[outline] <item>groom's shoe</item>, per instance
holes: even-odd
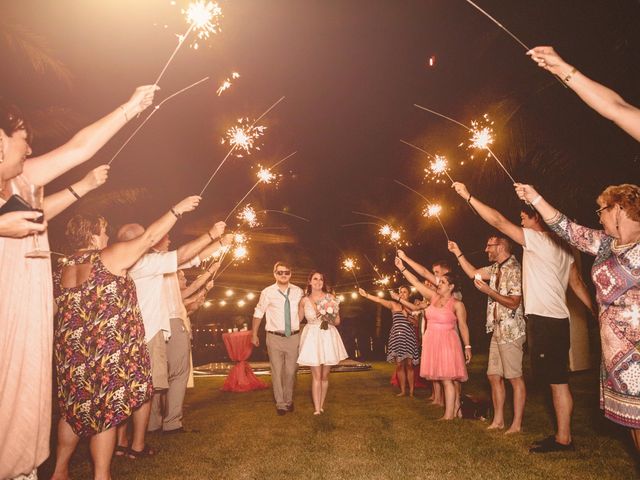
[[[282,416],[286,414],[287,412],[287,410],[285,409],[276,408],[277,415]]]
[[[293,401],[291,404],[287,405],[286,410],[288,412],[293,413],[294,411],[294,406]]]

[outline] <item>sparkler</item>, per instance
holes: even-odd
[[[357,287],[360,288],[358,280],[354,270],[358,268],[356,262],[353,258],[349,257],[346,257],[342,264],[342,268],[347,271],[351,272],[354,278]]]
[[[395,229],[386,222],[386,220],[380,217],[362,212],[352,211],[352,213],[380,220],[386,223],[381,224],[370,222],[360,222],[352,224],[342,225],[347,226],[362,224],[373,224],[378,226],[379,228],[378,232],[383,239],[388,241],[397,248],[400,246],[402,237],[401,228]],[[406,245],[409,244],[406,242],[402,242]]]
[[[439,204],[432,203],[427,205],[427,206],[423,211],[423,216],[431,218],[434,217],[437,219],[444,233],[448,242],[450,240],[446,230],[440,218],[440,214],[442,210],[442,206]]]
[[[260,213],[276,213],[292,217],[306,222],[310,222],[310,220],[304,217],[284,211],[280,210],[276,210],[266,209],[265,210],[261,210]]]
[[[258,172],[257,175],[258,180],[254,184],[241,199],[231,210],[226,217],[224,221],[226,222],[239,205],[246,199],[259,184],[270,184],[278,177],[270,171],[278,167],[282,163],[297,153],[298,152],[293,152],[285,157],[269,168],[261,167]]]
[[[254,228],[260,224],[257,218],[257,215],[253,207],[248,203],[241,211],[238,215],[238,219],[246,223],[249,228]]]
[[[193,83],[188,86],[181,89],[166,98],[161,102],[158,105],[154,106],[152,110],[147,116],[115,153],[107,164],[111,165],[114,160],[133,138],[138,132],[150,119],[161,107],[166,102],[180,94],[188,90],[209,79],[209,77],[207,76],[198,81]]]
[[[472,128],[458,121],[440,113],[417,104],[414,104],[414,106],[448,120],[468,130],[472,134],[471,141],[471,146],[474,148],[486,149],[489,153],[497,162],[513,183],[517,183],[513,177],[501,161],[489,147],[493,142],[494,138],[492,129],[488,127],[479,128],[479,123],[472,122]],[[483,118],[488,122],[488,115],[484,113]]]
[[[220,86],[216,91],[216,94],[219,96],[226,90],[232,86],[232,80],[234,80],[240,77],[239,73],[235,72],[233,72],[230,78],[228,77],[224,80]]]
[[[222,15],[222,11],[218,4],[210,1],[205,3],[205,0],[196,0],[188,5],[187,10],[182,11],[189,26],[184,35],[178,35],[178,44],[159,74],[154,84],[157,85],[177,53],[191,32],[196,31],[196,36],[201,39],[207,39],[212,34],[219,32],[219,20]],[[193,47],[195,49],[199,48],[196,42]]]
[[[436,179],[436,183],[440,181],[439,177],[444,173],[449,179],[453,183],[455,182],[451,177],[448,172],[448,164],[447,160],[444,156],[440,155],[434,155],[419,147],[411,143],[401,139],[400,141],[405,144],[423,153],[432,158],[432,160],[429,165],[429,169],[424,169],[428,176],[430,176],[435,179]]]
[[[249,126],[248,122],[248,118],[241,118],[237,120],[237,125],[233,126],[226,131],[226,138],[222,139],[221,143],[223,144],[227,143],[235,149],[243,149],[248,155],[252,149],[260,150],[260,147],[255,145],[255,141],[261,136],[265,134],[266,126],[254,126],[255,122]],[[243,154],[239,153],[235,157],[242,158]]]
[[[230,149],[225,156],[216,169],[212,174],[204,186],[199,195],[202,196],[204,192],[207,188],[217,173],[234,151],[238,145],[235,143],[233,143]],[[273,104],[254,121],[249,127],[252,128],[264,117],[277,105],[286,97],[283,96]]]

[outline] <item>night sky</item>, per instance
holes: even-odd
[[[425,203],[393,182],[397,178],[443,204],[442,220],[451,236],[481,265],[487,228],[446,185],[424,182],[425,157],[399,142],[404,138],[432,152],[449,155],[453,177],[468,184],[470,191],[516,220],[518,204],[507,177],[493,161],[470,160],[465,130],[413,107],[416,102],[467,123],[487,112],[495,122],[495,150],[517,179],[533,183],[554,204],[587,225],[595,225],[595,196],[610,183],[639,182],[640,150],[636,142],[585,106],[573,93],[532,63],[519,45],[463,0],[237,0],[220,3],[224,11],[221,33],[200,44],[199,50],[182,48],[162,80],[158,100],[207,75],[213,79],[166,104],[115,161],[107,184],[49,224],[54,249],[64,249],[63,227],[71,213],[98,209],[114,227],[127,221],[151,222],[184,196],[198,193],[227,150],[219,139],[237,117],[255,117],[281,96],[287,97],[264,121],[267,129],[260,152],[227,162],[206,193],[199,209],[182,220],[173,231],[174,247],[223,217],[252,185],[255,164],[269,165],[293,151],[299,153],[282,166],[280,186],[258,189],[249,201],[259,209],[284,209],[310,219],[309,223],[270,213],[263,221],[268,228],[251,233],[251,261],[226,271],[219,281],[220,286],[259,290],[272,281],[270,271],[275,259],[286,258],[294,265],[294,281],[302,285],[310,268],[321,268],[342,292],[353,287],[352,277],[338,268],[343,255],[359,255],[363,285],[373,274],[361,255],[365,253],[385,271],[392,272],[392,250],[378,245],[375,226],[340,227],[367,219],[350,213],[359,210],[402,224],[411,243],[406,252],[425,263],[449,256],[441,228],[419,214]],[[57,146],[81,127],[126,101],[136,86],[153,82],[186,27],[179,8],[164,0],[108,1],[26,0],[4,3],[1,22],[46,45],[51,55],[68,67],[69,82],[50,69],[36,73],[17,46],[0,37],[3,68],[0,77],[0,94],[22,107],[40,133],[34,144],[35,154]],[[553,45],[563,57],[586,74],[614,88],[633,104],[640,105],[640,4],[636,1],[514,1],[478,0],[481,5],[530,46]],[[110,158],[140,120],[130,122],[96,157],[47,187],[49,192],[59,190]],[[231,89],[218,98],[215,89],[233,70],[242,74]],[[210,295],[220,299],[222,289],[217,288]]]

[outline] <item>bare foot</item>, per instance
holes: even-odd
[[[444,417],[439,418],[438,421],[445,421],[454,420],[454,417],[442,416]]]
[[[414,393],[412,392],[410,392],[409,396],[410,398],[414,398]]]
[[[319,415],[322,413],[320,411],[316,411],[312,414],[315,415]]]
[[[503,424],[499,424],[491,423],[487,428],[487,430],[500,430],[504,428],[504,426]]]
[[[522,432],[521,431],[520,427],[516,428],[512,426],[507,430],[503,433],[506,435],[518,433]]]
[[[402,397],[405,396],[405,392],[401,392],[395,395],[398,397]]]

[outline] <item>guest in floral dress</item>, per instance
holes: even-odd
[[[116,426],[138,412],[147,417],[152,389],[149,356],[144,337],[144,330],[134,284],[126,272],[146,251],[168,232],[183,213],[194,210],[201,197],[187,197],[150,226],[141,237],[107,247],[106,222],[101,216],[76,215],[68,223],[66,233],[67,239],[76,252],[68,258],[54,276],[54,294],[58,309],[55,317],[54,346],[58,390],[57,394],[61,417],[58,424],[58,445],[53,479],[67,478],[69,461],[81,437],[89,437],[96,478],[110,478],[110,463],[114,452],[116,437]],[[132,443],[131,448],[144,451],[145,446]]]
[[[640,186],[629,184],[607,187],[597,199],[599,207],[596,211],[604,230],[595,230],[576,224],[549,204],[529,185],[516,184],[516,191],[519,197],[534,205],[551,228],[561,237],[584,252],[596,256],[592,269],[592,279],[596,287],[596,295],[599,308],[599,318],[602,353],[600,402],[607,418],[630,429],[636,448],[640,450],[640,306]]]

